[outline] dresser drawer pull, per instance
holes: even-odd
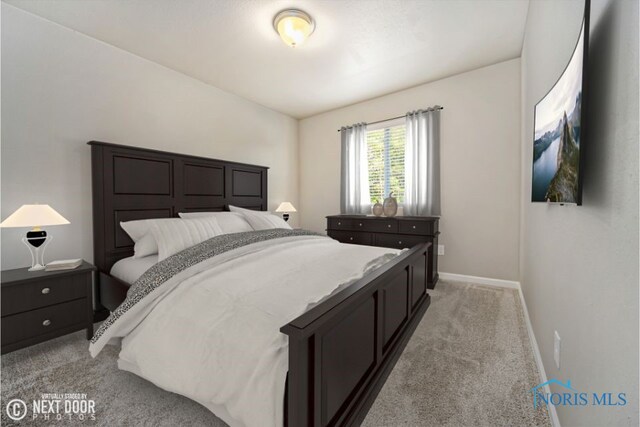
[[[360,228],[363,224],[361,223],[359,223]]]
[[[50,292],[50,288],[46,287],[42,289],[41,292],[43,294],[49,294]]]
[[[338,225],[341,225],[341,222],[338,222]]]
[[[51,321],[48,319],[47,319],[43,321],[42,324],[42,325],[46,327],[51,325]]]
[[[353,237],[350,237],[350,241],[353,241]]]
[[[416,229],[416,226],[414,225],[411,227],[414,229]]]
[[[398,244],[401,245],[402,243],[402,241],[399,241]]]
[[[388,224],[388,228],[391,228],[391,224]],[[415,227],[414,226],[414,228],[415,228]]]

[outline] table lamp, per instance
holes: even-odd
[[[293,205],[289,202],[282,202],[278,207],[275,212],[283,213],[283,217],[284,221],[288,221],[290,212],[297,212],[297,211]]]
[[[27,271],[36,271],[45,269],[44,262],[44,251],[49,242],[52,240],[52,237],[39,227],[46,226],[69,224],[70,222],[48,205],[44,204],[33,204],[22,206],[0,224],[0,227],[7,228],[18,228],[23,227],[32,229],[21,239],[30,251],[32,259],[32,267]]]

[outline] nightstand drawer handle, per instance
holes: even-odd
[[[51,322],[48,318],[46,321],[45,319],[42,323],[42,325],[46,327],[47,326],[51,325]]]
[[[364,224],[360,223],[359,222],[359,226],[362,226]]]
[[[388,224],[388,228],[391,228],[391,224]]]
[[[411,228],[416,229],[416,226],[415,225]]]
[[[350,241],[353,241],[353,237],[350,237]]]
[[[41,291],[42,294],[49,294],[50,292],[50,288],[46,287],[45,289],[44,287]]]
[[[402,241],[400,241],[397,243],[401,245],[402,243]]]

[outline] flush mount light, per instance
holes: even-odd
[[[303,11],[296,9],[289,9],[279,12],[275,17],[273,23],[274,28],[284,42],[291,47],[295,47],[303,43],[313,32],[315,28],[315,23],[309,14]]]

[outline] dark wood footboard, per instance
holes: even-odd
[[[291,427],[311,426],[316,427],[357,425],[362,422],[381,388],[430,303],[430,297],[427,293],[427,277],[429,242],[414,247],[334,296],[315,307],[280,329],[289,337],[289,368],[287,394],[287,424]]]

